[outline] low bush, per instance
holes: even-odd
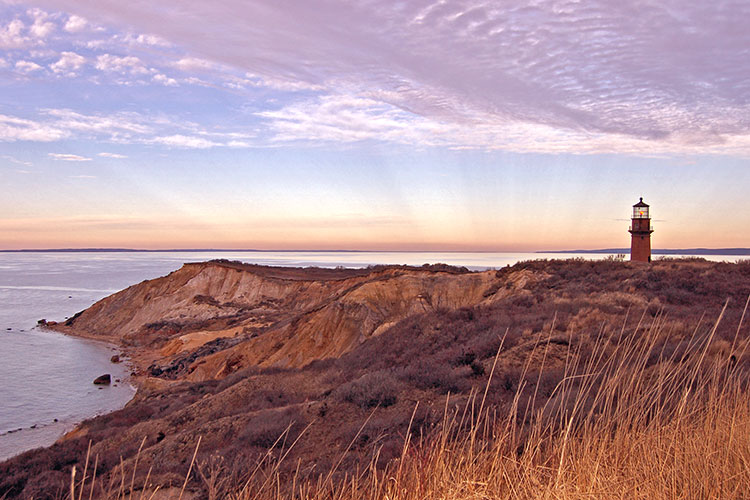
[[[353,381],[343,384],[333,392],[334,397],[340,401],[344,401],[353,403],[364,409],[372,408],[377,406],[386,407],[393,405],[397,402],[397,396],[401,388],[401,382],[393,376],[390,371],[379,371],[366,374]]]
[[[435,389],[444,394],[449,392],[454,393],[462,392],[469,389],[472,385],[457,371],[461,368],[452,369],[449,365],[432,360],[428,361],[420,361],[414,364],[398,370],[398,374],[400,378],[421,389]]]
[[[269,410],[261,412],[256,416],[249,420],[244,430],[240,432],[237,438],[243,445],[257,447],[265,450],[270,449],[283,433],[289,428],[288,442],[293,441],[302,430],[305,424],[303,415],[295,408],[287,408],[283,410]]]

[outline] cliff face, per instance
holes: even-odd
[[[339,356],[405,318],[420,313],[470,307],[497,300],[539,278],[542,274],[521,271],[499,279],[494,272],[462,273],[416,268],[393,267],[370,270],[287,270],[219,262],[186,265],[167,276],[137,284],[100,301],[56,328],[80,334],[105,338],[148,350],[143,359],[154,364],[149,370],[155,375],[194,380],[223,377],[241,368],[252,366],[302,367],[314,360]]]

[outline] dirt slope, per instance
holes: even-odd
[[[167,276],[137,284],[102,300],[64,323],[50,326],[70,333],[104,338],[133,347],[142,373],[173,379],[201,380],[224,377],[237,370],[251,366],[300,367],[318,359],[337,357],[409,316],[440,310],[449,310],[490,303],[543,277],[543,273],[524,271],[499,279],[494,271],[471,273],[450,269],[391,267],[362,270],[295,271],[214,261],[187,265]]]

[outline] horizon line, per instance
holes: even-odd
[[[253,252],[257,253],[266,252],[286,253],[301,252],[321,253],[325,252],[346,253],[386,253],[390,252],[399,253],[535,253],[542,254],[565,253],[589,253],[626,254],[630,253],[630,248],[577,249],[571,250],[436,250],[432,249],[414,250],[398,250],[338,249],[238,249],[216,248],[186,248],[154,249],[111,247],[84,247],[76,248],[71,247],[67,248],[46,248],[0,249],[0,253],[31,253],[35,252],[80,253],[113,252],[111,253],[140,252],[146,253],[185,252]],[[750,247],[725,247],[721,248],[693,247],[695,248],[661,249],[652,249],[652,254],[709,254],[714,251],[716,255],[750,255]]]

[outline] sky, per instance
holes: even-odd
[[[750,4],[745,0],[537,0],[533,1],[425,0],[232,0],[161,2],[138,0],[0,0],[0,249],[71,247],[515,251],[628,247],[631,207],[641,197],[652,206],[654,248],[750,247]]]

